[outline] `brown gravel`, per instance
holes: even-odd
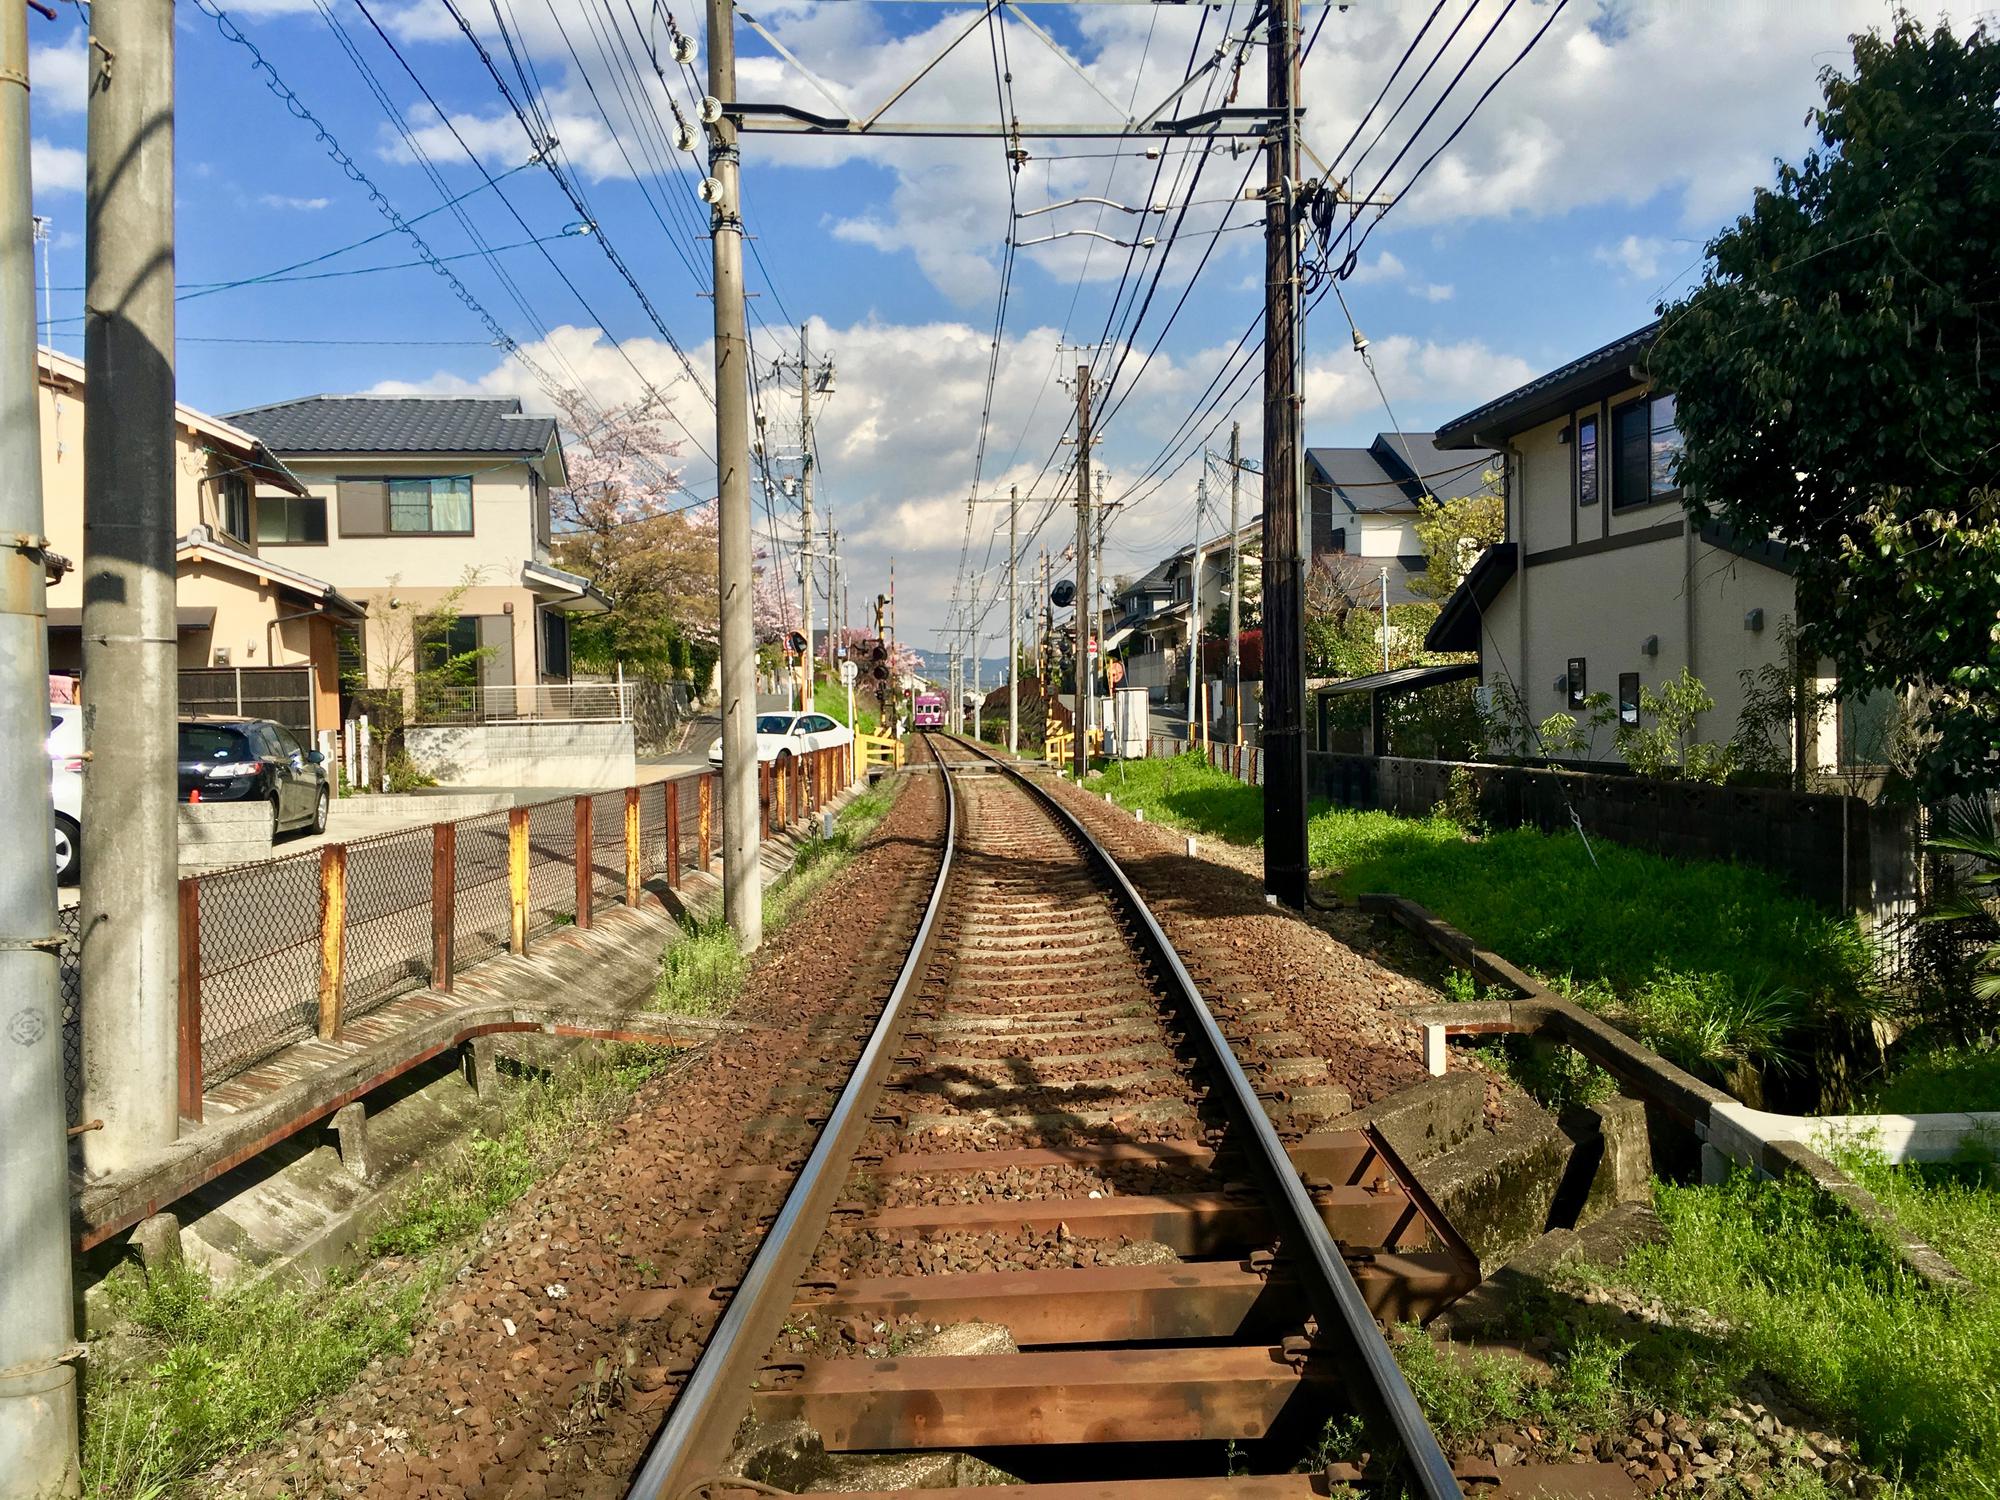
[[[641,1090],[628,1115],[492,1223],[468,1264],[427,1309],[405,1357],[373,1364],[354,1387],[295,1425],[282,1441],[206,1475],[198,1492],[218,1496],[370,1496],[372,1500],[484,1500],[623,1495],[625,1484],[704,1338],[715,1309],[699,1289],[738,1278],[789,1184],[788,1172],[730,1176],[729,1168],[774,1163],[795,1171],[810,1144],[809,1130],[762,1128],[810,1089],[844,1077],[858,1049],[855,1033],[880,1010],[935,873],[934,851],[943,803],[935,778],[916,776],[857,855],[761,955],[736,1016],[762,1028],[716,1042]]]

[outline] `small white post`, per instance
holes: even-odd
[[[1424,1023],[1424,1058],[1426,1069],[1431,1076],[1444,1076],[1447,1070],[1446,1026],[1440,1022]]]
[[[618,717],[620,722],[627,722],[631,717],[627,694],[627,687],[624,676],[622,658],[616,661],[616,682]]]
[[[1186,855],[1191,858],[1196,857],[1197,849],[1197,842],[1194,837],[1190,836],[1186,839]]]
[[[371,756],[372,742],[369,716],[364,713],[359,720],[359,779],[357,784],[365,789],[371,786]]]

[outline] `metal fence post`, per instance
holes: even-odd
[[[576,927],[587,930],[591,925],[593,882],[593,847],[592,799],[588,794],[574,797],[574,865],[576,912]]]
[[[698,795],[698,820],[699,864],[704,875],[712,871],[713,840],[712,835],[712,811],[715,777],[713,773],[704,773],[700,777]]]
[[[508,878],[510,901],[510,951],[523,956],[528,952],[529,840],[529,813],[527,808],[517,806],[509,810],[508,835]]]
[[[677,780],[668,780],[663,783],[665,834],[665,881],[670,889],[678,889],[681,864],[679,830],[679,801]]]
[[[453,986],[453,946],[455,931],[455,862],[456,824],[448,822],[433,824],[431,916],[432,920],[432,947],[431,988],[442,993],[450,993]]]
[[[637,785],[626,788],[624,817],[626,905],[636,907],[639,903],[641,888],[640,833],[640,793]]]
[[[179,881],[178,997],[179,1001],[178,1067],[179,1081],[179,1112],[182,1118],[198,1126],[203,1120],[204,1072],[201,1047],[202,1009],[200,978],[200,876],[190,876]]]
[[[341,1024],[345,920],[346,847],[335,844],[322,847],[321,854],[321,948],[318,1036],[323,1040],[333,1040]]]

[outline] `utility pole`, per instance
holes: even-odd
[[[1297,179],[1297,64],[1299,0],[1274,0],[1267,8],[1267,107],[1274,113],[1266,143],[1263,516],[1265,723],[1265,890],[1287,906],[1304,909],[1308,885],[1306,756],[1303,732],[1304,667],[1300,503],[1299,287],[1294,226],[1294,192]]]
[[[756,740],[756,648],[752,612],[753,575],[748,400],[749,357],[742,270],[743,226],[740,214],[740,164],[736,121],[723,114],[710,127],[709,171],[721,186],[711,207],[718,472],[718,556],[722,698],[724,915],[744,953],[761,945],[762,909]],[[726,102],[736,98],[733,0],[705,0],[709,96]]]
[[[826,625],[826,657],[830,672],[837,670],[836,648],[839,636],[840,567],[837,536],[829,507],[826,522],[826,531],[828,554],[828,575]]]
[[[1092,449],[1091,366],[1081,363],[1077,369],[1077,516],[1075,632],[1073,772],[1079,784],[1088,773],[1087,731],[1090,688],[1089,645],[1091,506],[1091,455]]]
[[[5,995],[7,1063],[0,1070],[0,1223],[9,1250],[0,1282],[0,1491],[5,1500],[75,1496],[80,1488],[72,1288],[59,953],[48,941],[58,930],[53,863],[33,852],[47,849],[52,813],[43,742],[47,732],[46,596],[32,209],[26,6],[0,8],[0,350],[0,530],[15,565],[0,570],[0,841],[17,855],[0,863],[0,995]]]
[[[1380,569],[1380,605],[1382,660],[1383,671],[1388,671],[1390,659],[1389,636],[1388,571],[1385,565]],[[1377,753],[1385,753],[1378,748]]]
[[[1204,449],[1202,470],[1198,475],[1195,520],[1189,625],[1189,678],[1187,708],[1190,747],[1194,741],[1197,721],[1198,685],[1200,674],[1200,578],[1203,561],[1201,543],[1207,497],[1206,490],[1208,455]]]
[[[1228,699],[1229,731],[1237,744],[1242,744],[1241,705],[1240,618],[1241,570],[1240,565],[1240,487],[1241,463],[1240,422],[1232,422],[1230,451],[1230,573],[1228,667],[1229,686]]]
[[[84,862],[78,915],[83,991],[99,1000],[84,1009],[84,1118],[105,1122],[82,1138],[86,1172],[93,1177],[128,1166],[172,1144],[178,1132],[176,721],[178,706],[174,531],[176,497],[173,228],[173,6],[170,0],[131,0],[93,18],[87,131],[86,378],[82,664],[89,793],[83,807]]]
[[[1010,754],[1018,755],[1019,704],[1018,681],[1020,670],[1019,631],[1019,607],[1017,591],[1018,549],[1018,486],[1010,486],[1009,510],[1008,608],[1009,612],[1008,643],[1009,658],[1008,671],[1009,701],[1008,738],[1007,743]]]
[[[811,397],[812,377],[806,324],[800,326],[801,517],[801,630],[806,644],[801,656],[802,679],[799,704],[801,712],[811,712],[814,700],[813,598],[817,585],[814,557],[814,528],[812,504],[813,448],[811,426]]]

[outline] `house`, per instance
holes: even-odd
[[[1640,694],[1688,671],[1700,680],[1716,704],[1699,725],[1699,738],[1720,744],[1735,739],[1746,698],[1743,675],[1786,666],[1781,633],[1796,604],[1787,549],[1689,519],[1673,474],[1681,443],[1673,393],[1656,386],[1644,368],[1657,323],[1623,336],[1439,427],[1434,444],[1446,455],[1494,449],[1504,455],[1506,540],[1483,552],[1428,633],[1429,650],[1479,652],[1483,688],[1512,687],[1532,725],[1559,711],[1577,713],[1592,692],[1610,693],[1623,723],[1638,723]],[[1850,703],[1806,735],[1807,768],[1852,760],[1868,737],[1869,706]],[[1831,671],[1816,665],[1809,675],[1817,692],[1832,693]],[[1592,750],[1596,759],[1617,759],[1616,749],[1603,742]]]
[[[306,486],[256,435],[231,422],[177,403],[175,429],[176,633],[184,710],[231,705],[274,718],[309,736],[339,723],[337,661],[340,635],[359,628],[365,610],[297,558],[268,556],[255,535],[252,491],[261,489],[290,501],[306,494]],[[88,410],[84,365],[72,357],[44,347],[38,353],[44,528],[54,552],[80,563],[85,547],[83,433]],[[81,672],[83,583],[77,567],[47,591],[50,670],[65,675]]]
[[[1388,603],[1411,603],[1410,575],[1425,571],[1425,556],[1415,530],[1420,504],[1427,496],[1442,500],[1466,497],[1489,489],[1487,474],[1497,466],[1497,455],[1472,445],[1462,450],[1441,451],[1432,432],[1378,434],[1367,447],[1319,447],[1306,450],[1311,562],[1333,557],[1351,558],[1371,576],[1387,571]]]
[[[1113,591],[1105,635],[1106,649],[1123,657],[1126,669],[1123,686],[1165,690],[1178,675],[1184,687],[1190,638],[1190,617],[1196,598],[1196,547],[1191,545],[1160,561],[1137,579]],[[1200,545],[1199,603],[1205,632],[1217,608],[1227,606],[1231,584],[1229,533],[1220,533]],[[1261,535],[1261,517],[1256,517],[1239,529],[1239,554],[1256,545]],[[1243,567],[1253,579],[1256,559],[1253,553],[1243,555]]]
[[[320,395],[239,411],[229,419],[255,435],[303,482],[297,492],[275,484],[259,485],[254,526],[260,551],[332,579],[343,592],[367,603],[369,618],[361,645],[368,681],[379,686],[408,671],[419,647],[458,655],[479,650],[478,673],[484,704],[534,703],[537,686],[570,681],[570,618],[609,607],[588,581],[550,564],[551,491],[567,481],[556,420],[525,414],[518,398]],[[411,619],[455,601],[456,619],[444,640],[418,643],[409,640]]]

